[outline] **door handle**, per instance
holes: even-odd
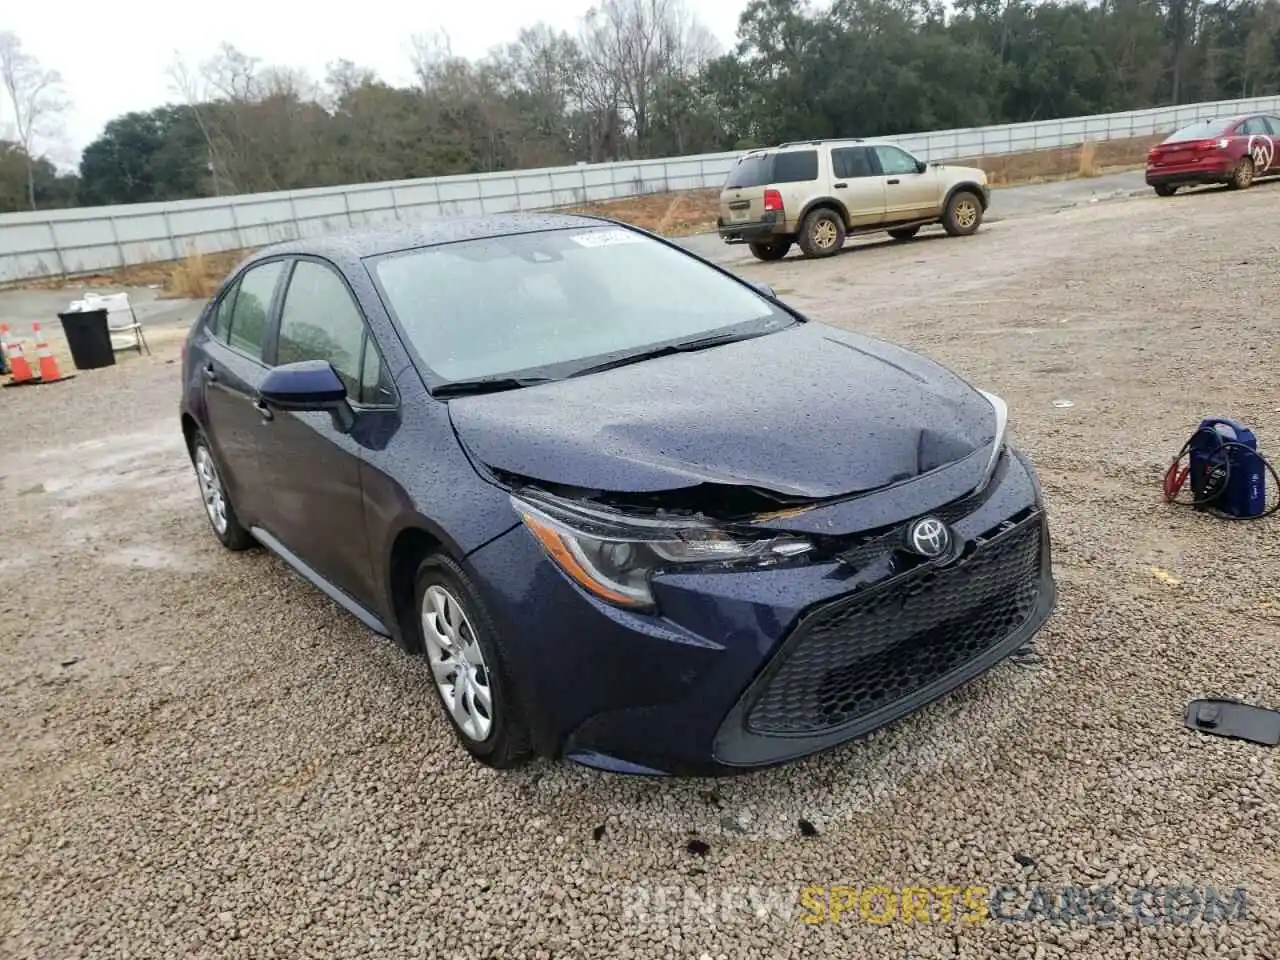
[[[272,421],[274,416],[273,412],[263,399],[259,398],[253,401],[253,405],[264,421]]]
[[[834,189],[843,189],[847,188],[847,183],[843,182],[838,182],[833,184]]]
[[[897,178],[892,178],[887,181],[887,184],[892,185],[896,185],[900,183],[900,180]]]
[[[207,382],[215,382],[217,379],[217,375],[214,366],[211,364],[207,364],[204,368],[204,377]]]

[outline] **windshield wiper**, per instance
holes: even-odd
[[[773,331],[769,330],[758,330],[748,333],[722,333],[664,345],[653,349],[630,354],[577,370],[569,376],[576,376],[603,371],[650,359],[681,353],[692,352],[737,341],[751,339]]]
[[[441,384],[430,392],[436,397],[457,397],[517,389],[543,383],[551,382],[556,378],[544,377],[514,377],[502,376],[453,381]]]

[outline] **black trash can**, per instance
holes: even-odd
[[[106,308],[58,313],[75,368],[80,371],[114,365],[116,360],[108,327]]]

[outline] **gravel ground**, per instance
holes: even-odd
[[[1039,464],[1052,516],[1061,605],[1039,640],[1040,661],[1009,664],[886,732],[785,769],[715,783],[633,780],[551,763],[504,775],[468,763],[452,741],[422,667],[371,635],[264,551],[230,556],[209,535],[176,426],[177,341],[59,386],[0,392],[0,807],[0,955],[7,957],[716,957],[1280,957],[1280,799],[1275,750],[1184,731],[1180,713],[1188,698],[1224,694],[1280,707],[1280,518],[1232,525],[1165,507],[1157,489],[1162,468],[1201,417],[1218,413],[1249,421],[1280,460],[1280,400],[1265,374],[1279,368],[1274,274],[1280,263],[1280,185],[1252,189],[1116,202],[990,225],[973,238],[854,244],[836,259],[743,267],[819,318],[898,340],[934,356],[1009,400],[1015,436]],[[947,919],[879,922],[882,898],[823,923],[802,923],[801,887],[874,887],[1011,887],[1002,922]],[[1133,916],[1134,891],[1172,885],[1246,892],[1246,911],[1206,921],[1193,909]],[[1053,901],[1071,888],[1114,889],[1117,922],[1033,921],[1037,884]]]

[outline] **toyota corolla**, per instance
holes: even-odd
[[[615,222],[580,216],[517,215],[388,226],[272,246],[251,256],[230,275],[192,328],[183,351],[181,423],[213,534],[231,551],[263,544],[370,629],[427,660],[442,709],[462,747],[480,762],[506,769],[539,754],[623,773],[720,775],[776,764],[830,748],[894,721],[984,672],[1035,636],[1056,603],[1046,511],[1033,466],[1006,438],[1006,404],[932,361],[897,346],[808,319],[772,294],[660,238]]]

